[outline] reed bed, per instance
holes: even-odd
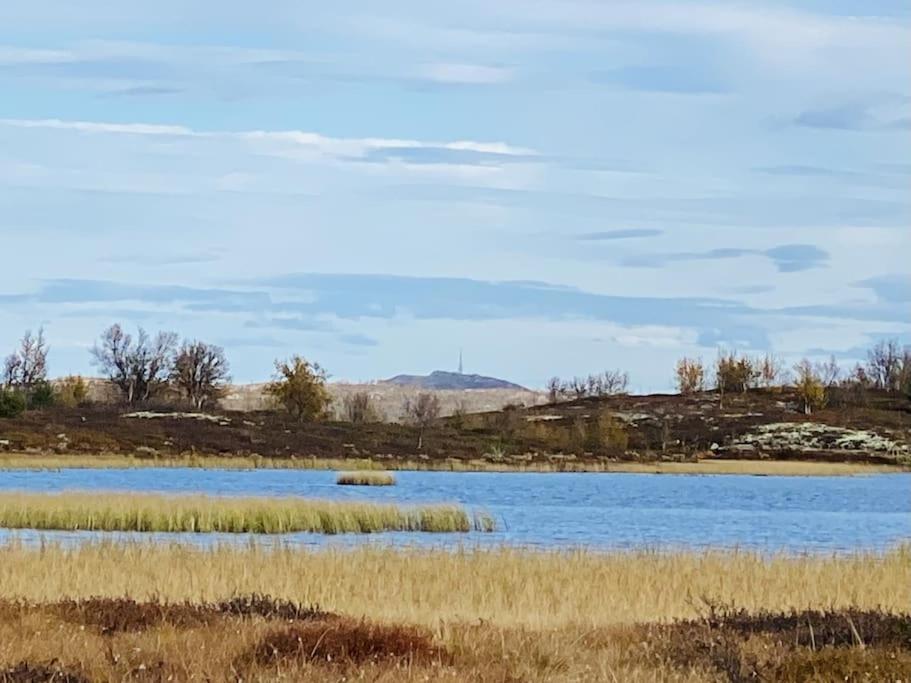
[[[385,504],[288,498],[242,498],[90,492],[67,492],[58,494],[0,493],[0,527],[15,529],[161,532],[208,532],[274,534],[297,532],[310,532],[327,534],[393,531],[447,532],[492,531],[495,525],[491,517],[481,514],[472,515],[457,505],[400,506]]]
[[[215,456],[199,455],[152,457],[125,454],[59,455],[21,453],[2,453],[0,457],[0,470],[115,469],[153,468],[188,468],[236,470],[279,469],[385,471],[524,472],[561,472],[682,474],[798,476],[844,476],[903,472],[910,471],[908,467],[862,463],[837,462],[711,459],[685,462],[659,461],[652,462],[580,461],[556,457],[542,461],[493,462],[480,459],[467,460],[452,458],[424,461],[403,459],[331,458],[300,457],[274,458],[258,456]]]
[[[311,551],[285,546],[235,545],[201,548],[147,542],[27,545],[15,542],[0,546],[0,599],[23,599],[40,602],[93,596],[130,597],[140,600],[215,602],[257,592],[350,616],[439,628],[440,621],[482,623],[511,628],[588,628],[699,617],[708,602],[734,605],[748,610],[835,609],[850,607],[898,612],[911,605],[911,545],[888,552],[839,556],[768,556],[747,552],[661,553],[657,552],[601,553],[585,551],[548,552],[498,548],[449,551],[371,547]]]
[[[354,471],[350,472],[343,472],[338,475],[336,483],[340,485],[371,486],[391,486],[396,484],[396,479],[394,475],[388,472],[382,471]]]

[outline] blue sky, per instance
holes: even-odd
[[[591,2],[560,0],[352,3],[178,1],[147,3],[33,1],[0,5],[0,348],[12,347],[22,330],[44,325],[52,345],[51,374],[90,373],[88,347],[110,322],[175,331],[225,345],[238,381],[263,380],[275,357],[298,352],[322,362],[336,378],[359,380],[455,366],[462,347],[467,369],[541,387],[547,377],[625,367],[637,391],[669,389],[674,360],[682,354],[713,357],[719,346],[753,352],[776,351],[788,359],[833,353],[848,361],[879,336],[911,340],[911,59],[911,12],[906,2]]]

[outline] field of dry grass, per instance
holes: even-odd
[[[472,515],[457,505],[400,506],[365,502],[335,501],[286,497],[269,498],[216,497],[200,495],[165,495],[97,492],[35,493],[0,492],[0,527],[18,529],[161,532],[204,532],[271,534],[305,532],[329,534],[346,533],[371,533],[385,531],[446,532],[491,531],[494,526],[493,520],[484,514]]]
[[[882,555],[776,557],[714,552],[692,554],[555,552],[535,553],[515,550],[401,551],[374,548],[317,551],[227,547],[200,549],[172,546],[102,544],[76,547],[6,545],[0,548],[0,680],[33,681],[207,680],[428,681],[774,681],[906,680],[911,667],[911,618],[902,614],[911,602],[911,549],[904,547]],[[267,593],[271,599],[237,597]],[[737,609],[712,607],[734,603]]]

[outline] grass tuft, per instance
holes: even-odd
[[[380,471],[355,471],[351,472],[343,472],[338,475],[336,484],[341,485],[370,486],[391,486],[396,484],[396,479],[394,475],[388,472]]]
[[[20,529],[161,532],[200,532],[272,534],[306,532],[330,534],[347,533],[371,533],[387,531],[440,532],[492,531],[494,522],[486,515],[471,515],[461,507],[453,505],[429,505],[412,507],[360,502],[313,500],[294,498],[239,498],[196,496],[173,496],[142,494],[68,492],[59,494],[0,493],[0,527]]]

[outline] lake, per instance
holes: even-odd
[[[372,543],[445,546],[507,544],[538,548],[583,547],[605,549],[722,547],[795,552],[842,552],[885,549],[911,540],[911,474],[886,474],[850,477],[766,477],[727,475],[678,475],[583,473],[486,473],[398,472],[396,487],[355,487],[335,485],[335,472],[300,470],[209,470],[185,468],[115,470],[0,471],[0,490],[43,492],[70,490],[126,491],[261,496],[299,496],[329,499],[406,503],[458,502],[473,510],[484,510],[495,517],[499,530],[490,534],[422,534],[386,533],[369,536],[328,537],[311,534],[287,534],[274,539],[258,537],[261,541],[312,545]],[[0,530],[0,539],[76,541],[104,537],[147,538],[151,535]],[[222,535],[154,534],[155,538],[200,543],[225,540],[248,542],[249,536]]]

